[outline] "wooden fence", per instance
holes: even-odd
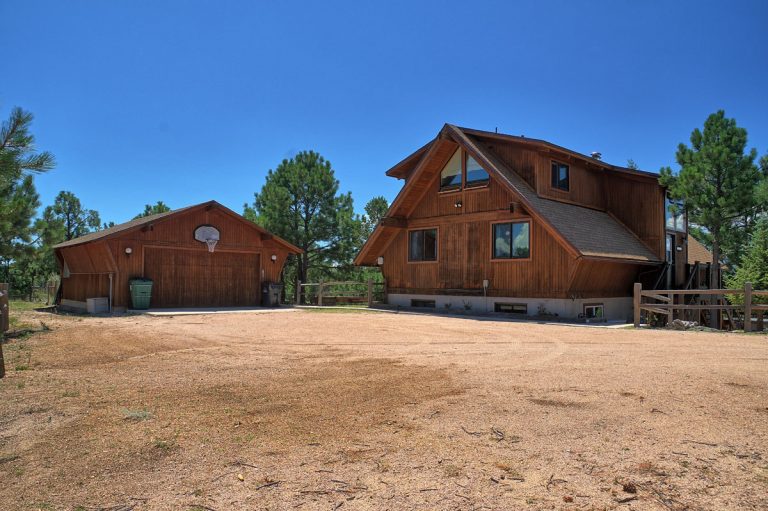
[[[666,317],[667,325],[675,319],[675,311],[682,311],[683,315],[688,311],[708,311],[712,314],[724,313],[733,329],[740,319],[743,323],[743,329],[748,332],[753,330],[753,316],[755,316],[758,328],[763,329],[765,312],[768,311],[768,304],[753,304],[753,296],[768,296],[768,290],[752,290],[752,283],[746,283],[744,289],[697,289],[675,290],[643,290],[641,283],[634,283],[634,327],[640,327],[643,312],[659,314]],[[711,296],[710,303],[681,303],[685,297],[694,295]],[[743,304],[727,303],[725,295],[736,297],[743,296]],[[738,317],[740,312],[742,318]]]
[[[386,287],[384,283],[376,283],[369,279],[367,282],[348,281],[309,283],[298,283],[296,295],[296,304],[302,304],[302,295],[307,303],[322,306],[361,304],[366,304],[370,307],[385,300]]]

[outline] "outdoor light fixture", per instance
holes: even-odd
[[[130,255],[132,252],[132,248],[130,247],[126,247],[125,249],[125,253],[126,255]]]
[[[271,260],[273,263],[277,261],[277,255],[273,254],[271,256]]]
[[[459,200],[455,202],[454,206],[457,208],[462,208],[462,202],[463,201]]]
[[[377,262],[379,266],[382,266],[384,264],[384,260],[383,256],[379,256],[377,259]]]

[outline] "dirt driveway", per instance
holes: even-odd
[[[52,330],[5,345],[9,374],[0,386],[0,509],[172,509],[176,510],[285,509],[627,509],[768,509],[768,337],[759,335],[620,330],[401,314],[297,311],[290,313],[160,317],[78,318],[27,312],[23,320],[39,326],[41,319]]]

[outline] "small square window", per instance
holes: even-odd
[[[514,314],[520,314],[527,315],[527,304],[501,303],[495,303],[494,308],[495,312],[507,313]]]
[[[551,169],[551,187],[563,191],[569,191],[569,167],[568,165],[556,162],[552,162]]]
[[[418,308],[435,308],[436,304],[435,305],[435,300],[413,299],[411,301],[411,307]]]

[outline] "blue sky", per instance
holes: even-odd
[[[344,191],[352,191],[358,211],[371,196],[381,194],[392,200],[403,183],[383,175],[387,169],[436,134],[444,122],[544,139],[581,152],[600,150],[606,161],[622,165],[631,157],[646,171],[673,164],[675,149],[712,112],[721,108],[749,131],[750,142],[762,155],[768,151],[768,1],[758,1],[452,2],[423,1],[350,2],[194,1],[68,1],[0,0],[0,48],[4,48],[0,89],[0,116],[16,105],[34,112],[38,146],[57,155],[58,168],[36,180],[44,206],[62,189],[71,190],[106,220],[125,221],[141,211],[144,204],[161,200],[176,208],[214,198],[239,212],[262,185],[266,171],[302,149],[315,149],[331,161]]]

